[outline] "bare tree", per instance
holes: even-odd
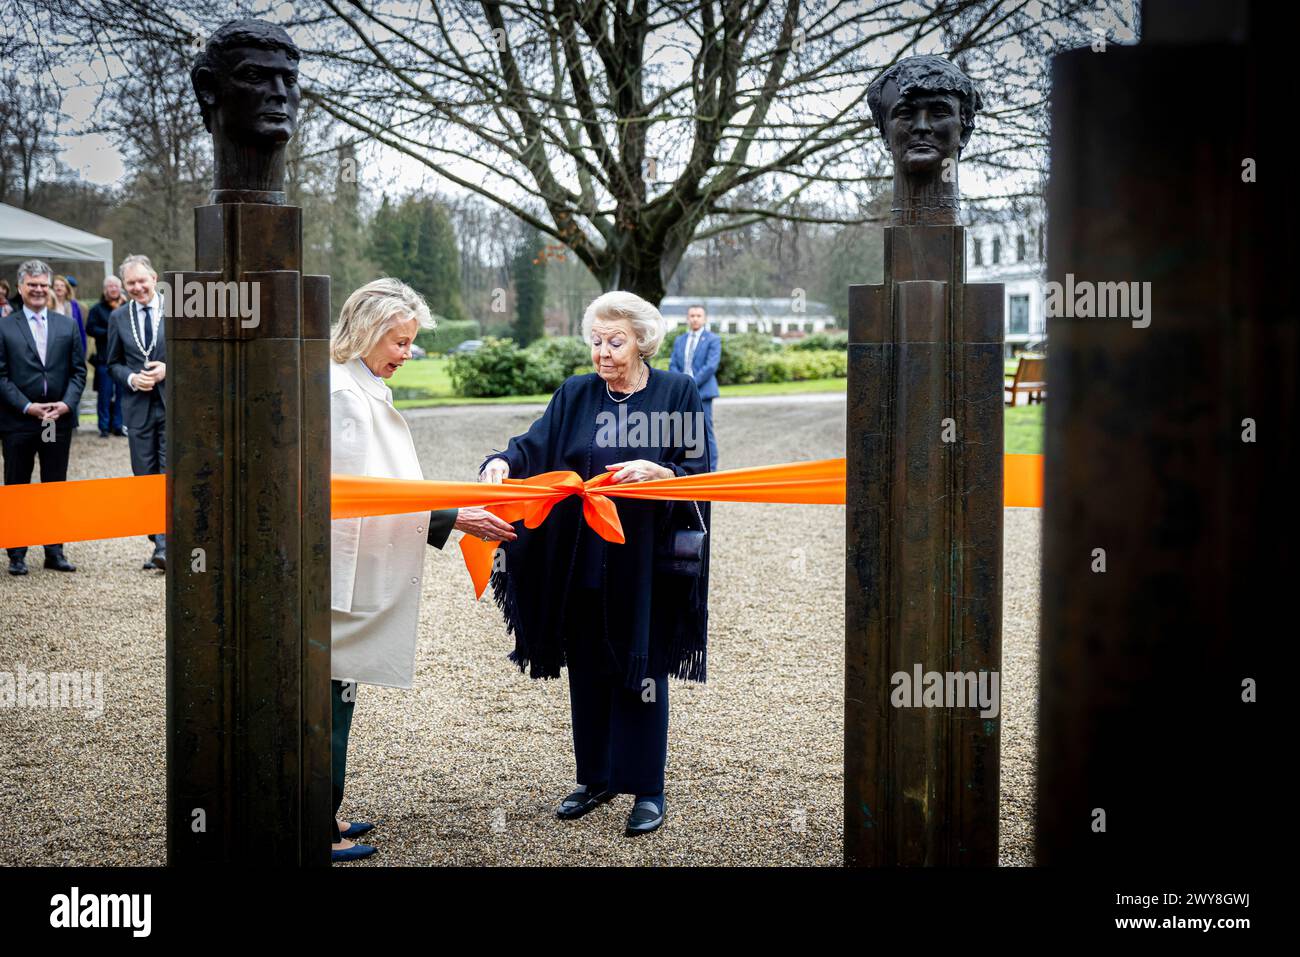
[[[6,91],[0,102],[0,201],[29,208],[42,165],[54,161],[58,152],[55,143],[60,117],[60,100],[48,84],[23,77],[18,70],[7,67],[0,74],[0,84]]]
[[[308,96],[341,122],[376,142],[423,164],[445,180],[483,196],[569,248],[604,288],[627,288],[657,302],[689,245],[766,219],[845,224],[863,222],[874,193],[887,181],[886,164],[865,103],[865,86],[878,71],[906,54],[942,51],[984,86],[989,104],[963,166],[983,167],[991,180],[1043,167],[1046,53],[1089,41],[1098,16],[1096,0],[931,0],[930,4],[833,0],[438,0],[311,0],[296,5],[291,30],[307,55]],[[112,37],[147,27],[188,38],[231,16],[234,4],[217,11],[210,0],[172,0],[170,20],[154,20],[146,0],[27,0]],[[1133,0],[1114,0],[1105,17],[1126,28],[1136,19]]]
[[[117,51],[131,68],[107,86],[103,107],[91,129],[109,136],[120,148],[129,178],[121,194],[121,208],[117,217],[131,236],[149,243],[149,252],[160,264],[183,267],[193,260],[193,206],[204,203],[211,183],[211,158],[208,140],[189,89],[187,48],[154,36],[133,37],[120,44]]]

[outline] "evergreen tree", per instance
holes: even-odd
[[[523,226],[512,262],[512,272],[516,294],[516,321],[513,332],[515,339],[522,347],[544,335],[544,309],[546,290],[545,262],[540,258],[544,243],[540,232],[531,226]]]
[[[434,310],[448,320],[457,321],[466,318],[461,293],[460,268],[460,255],[450,218],[444,206],[439,202],[430,199],[425,201],[420,220],[419,240],[417,250],[420,268],[427,288],[425,294]]]
[[[398,215],[385,192],[380,206],[372,219],[370,229],[370,255],[385,275],[400,276],[406,271]]]

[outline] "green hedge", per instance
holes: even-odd
[[[520,350],[513,340],[488,337],[479,351],[453,355],[449,362],[449,372],[456,394],[468,397],[490,397],[552,393],[570,376],[592,372],[589,347],[576,337],[548,337]],[[718,375],[719,385],[796,381],[847,377],[847,351],[843,349],[785,349],[761,334],[732,334],[722,336],[722,354]],[[668,354],[660,353],[653,362],[656,368],[668,368]]]
[[[526,347],[526,351],[545,360],[555,362],[560,368],[568,370],[578,366],[585,366],[584,372],[592,371],[590,346],[580,338],[575,336],[549,336],[535,340]]]
[[[430,354],[447,352],[464,341],[481,338],[481,330],[478,320],[439,320],[434,330],[422,330],[417,333],[415,342]]]
[[[567,377],[563,368],[554,359],[525,349],[521,350],[513,340],[488,337],[478,351],[454,354],[449,361],[449,373],[453,388],[457,395],[468,397],[494,397],[516,395],[543,394],[553,392]]]
[[[847,351],[848,341],[848,331],[814,333],[794,342],[788,348],[801,351],[805,350],[814,351],[838,349]]]

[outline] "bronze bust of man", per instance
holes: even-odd
[[[960,154],[974,130],[976,113],[983,107],[981,96],[971,79],[949,61],[936,55],[906,57],[880,75],[868,86],[867,97],[871,113],[891,153],[894,164],[893,225],[958,224],[959,201],[957,169]]]
[[[214,186],[211,203],[246,202],[284,204],[285,146],[295,132],[300,98],[298,82],[299,50],[282,27],[261,20],[247,19],[228,22],[214,32],[191,70],[191,79],[206,129],[214,136]]]

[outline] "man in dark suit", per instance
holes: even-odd
[[[99,435],[104,438],[113,435],[124,436],[122,417],[122,399],[121,390],[109,372],[107,366],[109,318],[112,312],[126,303],[120,279],[115,276],[109,276],[104,280],[102,298],[90,309],[86,327],[87,334],[93,338],[96,348],[92,363],[94,367],[93,387],[97,393],[97,408]]]
[[[713,423],[712,402],[720,393],[716,378],[721,356],[721,338],[707,328],[706,312],[703,306],[695,305],[687,309],[688,331],[675,339],[669,370],[689,374],[695,379],[702,400],[706,429],[709,461],[707,470],[716,471],[718,458]]]
[[[65,481],[74,421],[87,377],[80,331],[72,318],[49,310],[52,270],[44,263],[33,259],[20,265],[18,277],[22,306],[0,320],[0,448],[3,452],[4,484],[30,484],[36,458],[40,459],[41,483]],[[64,556],[62,543],[44,545],[46,568],[70,572],[76,569]],[[10,575],[27,575],[26,547],[8,549]]]
[[[156,290],[157,276],[147,256],[131,255],[120,266],[120,276],[128,297],[127,303],[112,312],[109,318],[107,362],[109,373],[122,390],[123,418],[126,426],[133,473],[137,475],[160,474],[166,470],[165,404],[166,348],[163,327],[164,305]],[[154,544],[153,556],[143,564],[145,569],[166,567],[165,534],[149,535]]]

